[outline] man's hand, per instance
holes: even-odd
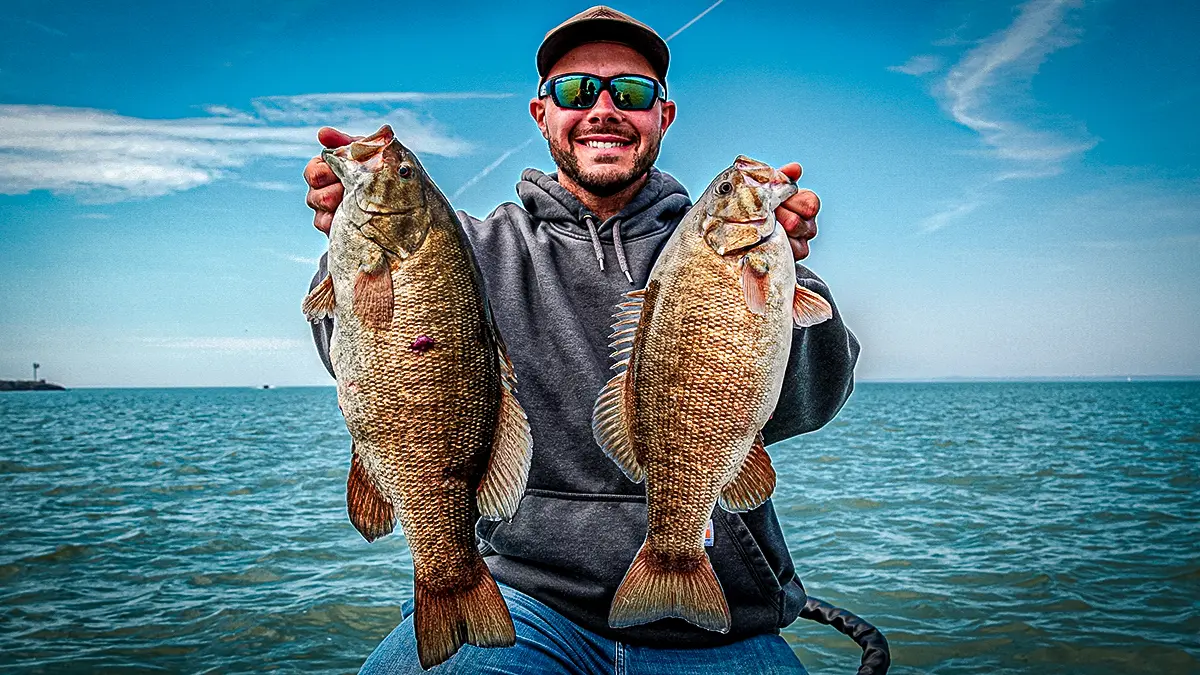
[[[803,189],[788,199],[776,209],[777,220],[784,228],[788,236],[795,260],[804,260],[809,254],[809,241],[817,235],[816,217],[820,207],[820,201],[816,194],[809,190]],[[800,164],[792,162],[778,169],[794,181],[800,178],[802,171]]]
[[[336,208],[343,201],[344,189],[337,176],[321,157],[317,155],[304,168],[304,177],[310,188],[306,197],[306,204],[315,211],[314,226],[328,236]],[[361,138],[350,136],[330,127],[322,127],[318,132],[318,140],[324,147],[331,148],[341,147]]]

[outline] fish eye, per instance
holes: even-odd
[[[401,165],[397,171],[399,177],[407,179],[412,176],[412,169],[407,165]]]
[[[717,193],[723,195],[729,195],[733,190],[732,182],[724,181],[718,185],[717,189]]]

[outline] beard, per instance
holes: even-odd
[[[552,139],[548,139],[549,151],[558,169],[578,185],[597,197],[609,197],[618,193],[632,185],[650,170],[657,159],[660,147],[660,139],[653,139],[643,152],[635,154],[632,167],[626,171],[605,170],[604,164],[585,173],[580,167],[578,158],[575,153],[575,138],[585,132],[577,130],[569,135],[568,147],[564,147]],[[586,133],[611,133],[606,129],[587,129]],[[636,146],[637,139],[636,135],[632,140]]]

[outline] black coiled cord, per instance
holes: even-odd
[[[885,675],[890,666],[890,652],[888,642],[881,631],[860,617],[844,609],[838,608],[822,600],[809,596],[804,607],[799,613],[799,617],[833,627],[856,642],[862,648],[863,653],[857,675]]]

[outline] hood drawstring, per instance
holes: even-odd
[[[584,215],[583,219],[588,228],[590,234],[591,240],[595,255],[598,261],[600,270],[604,272],[604,258],[602,246],[600,242],[595,220],[591,215]]]
[[[630,284],[634,284],[634,281],[630,273],[620,234],[620,220],[614,222],[613,227],[613,232],[614,246],[619,266],[621,270],[625,275]]]
[[[635,283],[629,270],[628,264],[620,233],[620,220],[613,220],[613,234],[614,246],[619,266],[631,285]],[[601,271],[605,270],[603,249],[599,236],[595,218],[589,214],[584,214],[583,219],[588,229],[595,254]]]

